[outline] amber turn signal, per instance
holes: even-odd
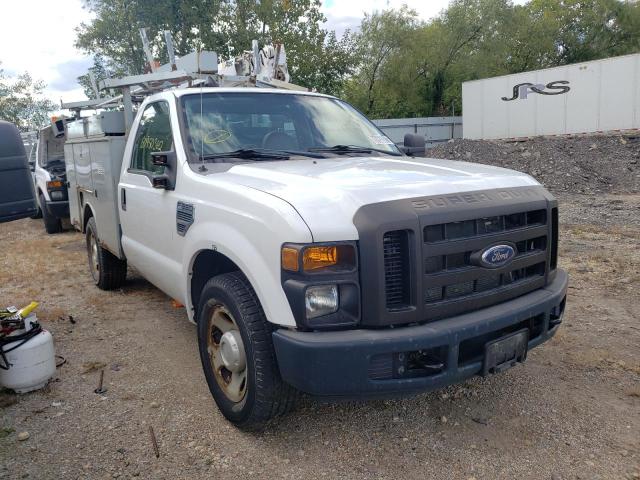
[[[303,267],[305,271],[311,271],[335,265],[338,263],[338,250],[336,246],[322,246],[318,247],[309,247],[303,250]]]
[[[47,181],[47,187],[48,189],[55,188],[62,188],[63,186],[63,182],[59,180],[54,180],[52,181]]]
[[[328,272],[341,273],[353,271],[356,267],[356,252],[353,245],[344,243],[346,244],[328,244],[323,245],[315,244],[305,245],[295,244],[290,244],[282,247],[281,254],[281,264],[283,270],[294,272],[304,272],[313,273]]]
[[[299,270],[298,254],[298,250],[293,248],[287,247],[283,247],[281,253],[281,259],[282,269],[295,272]]]

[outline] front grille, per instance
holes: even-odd
[[[408,232],[405,230],[397,230],[385,233],[383,240],[385,289],[386,305],[387,309],[392,310],[404,308],[409,304],[410,293],[409,282],[409,267]]]
[[[427,243],[434,243],[447,240],[454,240],[466,238],[470,238],[481,235],[515,230],[525,227],[546,225],[546,210],[543,209],[533,210],[533,211],[487,217],[439,224],[426,226],[424,229],[424,241]]]
[[[558,208],[554,207],[552,210],[551,241],[551,251],[550,266],[551,270],[555,270],[557,268],[558,252],[558,237],[559,233],[558,231],[559,227]]]
[[[423,226],[423,303],[427,320],[433,320],[488,306],[523,294],[543,286],[545,281],[548,242],[547,209],[526,211]],[[516,257],[504,267],[492,269],[474,264],[472,255],[492,245],[507,242],[516,246]]]
[[[419,324],[451,317],[502,303],[544,287],[553,274],[553,253],[555,249],[553,219],[557,203],[542,186],[501,188],[391,200],[363,205],[355,213],[353,219],[358,235],[361,323],[363,327],[383,327]],[[499,245],[511,247],[516,254],[505,264],[496,268],[482,260],[482,254],[490,248]],[[506,248],[493,250],[492,262],[504,258]]]

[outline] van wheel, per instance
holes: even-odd
[[[41,211],[46,232],[50,234],[60,233],[62,231],[62,227],[61,220],[51,215],[47,210],[44,196],[41,193],[40,198]]]
[[[222,414],[232,423],[240,428],[250,430],[258,428],[270,419],[285,414],[293,408],[298,393],[281,379],[271,337],[272,329],[252,287],[244,275],[238,271],[212,277],[203,288],[198,308],[198,338],[200,355],[205,376],[211,393]]]
[[[43,215],[41,207],[38,204],[37,207],[36,213],[29,218],[34,219],[38,219],[42,218]]]
[[[127,264],[125,260],[121,260],[100,246],[97,234],[97,230],[94,218],[92,216],[88,222],[86,230],[86,241],[89,265],[90,272],[95,283],[101,290],[111,290],[116,289],[122,286],[126,278]]]

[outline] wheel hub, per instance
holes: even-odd
[[[97,243],[94,237],[92,237],[91,242],[91,250],[92,260],[93,266],[96,271],[99,270],[98,252]]]
[[[92,231],[89,231],[87,239],[88,248],[89,264],[90,272],[94,280],[94,281],[98,282],[99,278],[100,265],[99,260],[99,255],[97,239],[96,240],[95,236]]]
[[[230,330],[223,334],[220,341],[220,350],[223,363],[226,368],[230,371],[236,373],[240,372],[246,368],[246,360],[243,343],[240,334],[237,330]]]
[[[243,342],[238,326],[229,310],[223,305],[217,305],[213,307],[208,324],[207,348],[211,366],[214,372],[217,383],[228,399],[234,402],[241,402],[246,393],[247,381],[247,361]]]

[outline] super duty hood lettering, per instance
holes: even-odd
[[[469,192],[458,194],[412,200],[412,205],[414,209],[419,210],[448,207],[464,204],[470,205],[498,200],[515,200],[527,198],[535,198],[538,194],[536,188],[523,188],[515,190],[499,190],[491,192]]]

